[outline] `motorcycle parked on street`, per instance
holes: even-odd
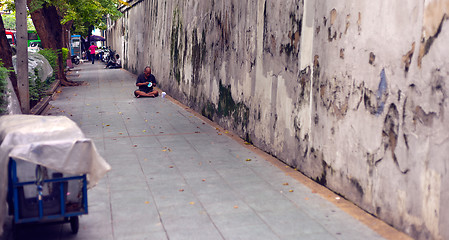
[[[80,63],[80,59],[78,55],[72,55],[71,58],[72,63],[75,63],[73,64],[78,65]]]

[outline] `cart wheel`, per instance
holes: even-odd
[[[73,216],[75,217],[70,217],[70,223],[71,229],[73,234],[77,234],[79,229],[79,220],[78,216]]]

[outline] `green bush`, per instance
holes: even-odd
[[[57,60],[57,53],[55,50],[51,49],[42,49],[44,50],[40,50],[38,53],[42,55],[46,58],[53,69],[54,73],[54,74],[58,71]]]
[[[68,49],[66,48],[62,48],[63,59],[65,59],[63,60],[67,59],[68,55]]]
[[[37,69],[33,70],[35,71],[34,77],[35,75],[35,79],[29,79],[29,92],[30,100],[33,101],[38,101],[47,94],[46,93],[46,92],[49,88],[51,84],[55,79],[56,74],[58,70],[57,59],[57,51],[56,51],[52,49],[44,49],[37,52],[40,54],[44,56],[48,61],[53,70],[53,76],[47,79],[43,80],[39,79],[38,75],[38,71]],[[62,52],[63,52],[64,55],[64,49]]]
[[[9,70],[7,70],[4,66],[3,68],[3,64],[0,60],[0,114],[2,115],[6,113],[6,110],[8,102],[7,97],[8,97],[7,82],[6,77],[7,79]]]
[[[67,61],[66,61],[68,57],[69,50],[66,48],[62,48],[63,61],[64,67],[64,68],[68,67],[65,65],[67,65]]]
[[[44,49],[39,51],[38,53],[42,54],[49,62],[54,71],[54,74],[56,74],[58,70],[57,67],[57,57],[58,51],[62,51],[64,68],[66,67],[66,60],[68,56],[69,51],[67,48],[63,48],[60,50],[56,51],[52,49]]]

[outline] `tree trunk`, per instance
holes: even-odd
[[[61,23],[61,18],[58,14],[56,7],[48,4],[44,2],[43,7],[31,12],[31,17],[35,26],[37,32],[41,40],[43,48],[49,48],[57,51],[58,55],[57,61],[58,65],[57,73],[57,77],[61,82],[62,85],[67,86],[71,86],[78,85],[77,83],[67,80],[64,71],[63,58],[61,50],[63,46],[63,29]],[[32,3],[30,3],[34,0],[27,0],[27,4],[29,9],[31,9]]]
[[[72,20],[70,21],[69,21],[63,25],[62,26],[64,34],[63,35],[63,46],[68,49],[67,59],[63,61],[71,62],[71,54],[70,37],[70,31],[73,24],[73,20]]]
[[[0,58],[6,68],[14,70],[12,62],[12,51],[7,39],[5,32],[4,24],[1,15],[0,17]],[[18,88],[16,75],[14,71],[10,71],[12,72],[9,72],[9,78],[12,84],[15,93],[16,93],[17,97],[20,101],[19,91]]]

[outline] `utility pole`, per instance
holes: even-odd
[[[16,53],[17,58],[16,60],[18,89],[19,91],[22,113],[27,115],[30,111],[29,88],[28,69],[28,60],[27,43],[28,39],[27,26],[27,9],[26,0],[15,0],[16,12],[16,48],[17,52]]]

